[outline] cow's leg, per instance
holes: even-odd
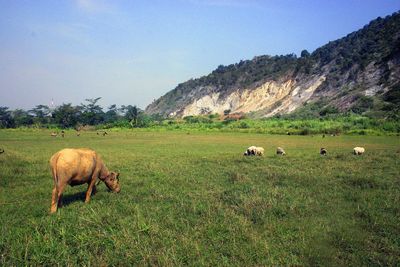
[[[62,196],[65,186],[66,185],[60,185],[58,188],[57,192],[58,198],[58,207],[61,207],[62,205]]]
[[[93,175],[88,187],[86,194],[85,203],[87,203],[91,200],[90,199],[92,192],[93,188],[95,188],[95,184],[98,176],[98,172],[95,172]],[[93,190],[96,191],[96,189]]]
[[[55,213],[57,210],[57,204],[58,200],[57,189],[56,185],[55,185],[52,192],[52,198],[50,211],[51,213]]]
[[[95,195],[97,192],[97,188],[95,184],[92,189],[92,195]]]

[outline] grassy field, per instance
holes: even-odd
[[[99,136],[94,132],[85,132],[79,137],[68,131],[65,138],[51,138],[48,130],[0,130],[0,146],[6,150],[0,157],[0,266],[45,265],[155,265],[168,266],[191,265],[224,266],[297,265],[357,266],[362,265],[399,265],[400,258],[400,138],[396,136],[385,137],[375,136],[288,136],[236,133],[202,133],[139,131],[110,131],[108,136]],[[108,193],[103,183],[87,205],[83,203],[86,186],[68,187],[64,195],[64,205],[55,215],[49,215],[49,210],[53,183],[48,164],[51,155],[64,147],[89,147],[99,152],[110,170],[120,170],[122,190],[120,194]],[[250,145],[264,146],[267,154],[263,157],[245,157],[241,154]],[[352,148],[358,145],[366,147],[366,153],[361,156],[351,155]],[[274,153],[277,146],[285,147],[287,157],[278,157]],[[321,157],[318,153],[321,146],[328,148],[328,157]]]

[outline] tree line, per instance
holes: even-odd
[[[17,109],[11,110],[7,107],[0,106],[0,128],[12,128],[24,126],[35,126],[33,125],[48,127],[50,126],[64,128],[77,128],[82,125],[103,125],[129,127],[147,127],[151,122],[163,120],[160,115],[148,115],[142,110],[135,105],[123,105],[118,108],[116,104],[110,105],[105,111],[98,103],[101,97],[90,99],[85,99],[84,103],[75,106],[70,103],[63,104],[55,108],[51,108],[46,105],[38,105],[29,110]]]

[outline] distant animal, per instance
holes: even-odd
[[[243,155],[248,156],[255,156],[253,155],[259,156],[263,156],[264,154],[264,148],[260,147],[252,146],[250,146],[244,153]]]
[[[80,136],[80,132],[78,132],[77,131],[76,136]]]
[[[5,152],[4,149],[0,149],[0,154],[4,153]]]
[[[255,154],[256,146],[251,146],[249,147],[248,147],[246,151],[245,151],[243,155],[248,156],[256,155]]]
[[[264,148],[260,147],[256,147],[256,151],[255,151],[257,156],[263,156],[264,154]]]
[[[119,181],[119,173],[109,171],[98,154],[94,151],[89,149],[71,149],[67,148],[59,151],[50,158],[50,165],[54,182],[54,187],[52,193],[52,198],[50,212],[53,213],[57,211],[58,206],[61,206],[61,198],[66,185],[74,186],[88,183],[88,188],[86,194],[85,203],[89,202],[93,190],[96,191],[95,186],[97,179],[104,182],[109,189],[114,192],[120,192],[121,189]]]
[[[65,134],[64,130],[61,131],[61,135],[64,139]]]
[[[322,138],[325,138],[325,134],[324,135],[323,133]]]
[[[53,137],[57,137],[58,135],[56,132],[52,132],[50,135]]]
[[[105,130],[102,135],[104,135],[102,136],[108,135],[108,134]]]
[[[283,148],[279,147],[278,147],[276,151],[277,156],[278,155],[282,155],[282,156],[286,155],[286,154]]]
[[[320,155],[326,156],[327,154],[327,149],[325,148],[320,148]]]
[[[356,155],[361,155],[365,152],[365,148],[363,147],[355,147],[353,150],[353,154]]]

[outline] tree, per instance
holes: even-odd
[[[33,123],[33,116],[28,113],[28,112],[21,109],[17,109],[13,111],[12,110],[11,115],[15,122],[15,127],[24,126],[32,125]]]
[[[152,117],[146,114],[142,111],[141,110],[138,114],[136,122],[137,123],[133,126],[135,127],[144,128],[144,127],[148,127],[152,121]]]
[[[80,109],[81,107],[82,113],[82,118],[81,118],[83,123],[91,125],[95,125],[100,123],[104,121],[104,113],[102,109],[97,103],[101,98],[102,97],[96,97],[98,98],[90,99],[86,99],[84,100],[88,102],[88,104],[81,104]]]
[[[15,127],[15,122],[11,115],[11,112],[8,107],[0,107],[0,128],[10,128]]]
[[[130,123],[132,127],[136,127],[137,123],[138,115],[140,111],[140,109],[135,106],[130,106],[132,105],[124,106],[123,104],[122,109],[124,112],[125,110],[125,116],[124,114],[125,119],[127,119]]]
[[[301,53],[301,57],[303,58],[307,58],[311,55],[310,54],[307,50],[302,50]]]
[[[53,114],[54,121],[60,125],[61,127],[66,128],[75,126],[79,120],[81,114],[80,109],[80,107],[75,107],[70,103],[68,104],[64,104],[56,108]]]
[[[28,111],[29,113],[33,114],[35,122],[44,124],[49,122],[50,118],[49,116],[50,114],[50,110],[48,106],[46,105],[37,105],[36,107]]]
[[[104,121],[107,123],[109,123],[117,121],[119,117],[118,114],[118,110],[115,104],[114,104],[109,107],[108,106],[108,110],[104,115]]]

